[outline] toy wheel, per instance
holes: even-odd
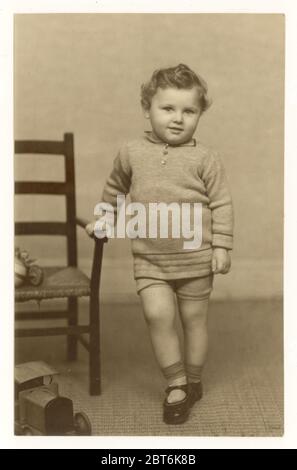
[[[35,286],[37,286],[41,284],[43,279],[43,273],[42,269],[38,266],[37,265],[33,265],[29,267],[28,272],[28,276],[31,284]]]
[[[23,428],[22,435],[27,436],[32,436],[33,434],[32,430],[29,427],[25,426],[27,427]]]
[[[83,412],[79,412],[74,415],[74,424],[75,430],[77,434],[82,436],[85,435],[91,435],[92,429],[90,421],[87,415]]]

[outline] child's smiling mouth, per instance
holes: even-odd
[[[183,128],[175,127],[172,126],[168,127],[169,130],[174,133],[179,133],[183,131]]]

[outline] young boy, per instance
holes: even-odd
[[[163,403],[163,418],[166,424],[180,424],[187,420],[191,406],[202,397],[201,373],[206,358],[208,337],[207,332],[207,316],[208,304],[213,282],[213,274],[228,272],[231,264],[229,252],[232,248],[233,232],[233,219],[232,204],[222,164],[217,154],[193,138],[201,115],[209,106],[206,83],[186,65],[180,63],[177,67],[155,70],[149,82],[143,85],[141,91],[141,102],[145,117],[150,121],[152,130],[143,137],[123,146],[114,162],[114,166],[104,188],[102,200],[116,208],[117,195],[130,193],[132,202],[142,203],[148,213],[150,203],[178,204],[182,208],[185,203],[191,203],[190,216],[195,219],[193,204],[201,205],[202,231],[200,243],[185,249],[185,238],[173,236],[169,228],[166,239],[157,234],[153,237],[140,237],[132,238],[132,251],[134,259],[134,275],[156,358],[167,381],[166,397]],[[184,331],[184,354],[182,354],[175,325],[175,298]],[[94,223],[87,226],[88,234],[94,233]]]

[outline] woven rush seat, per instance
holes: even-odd
[[[54,298],[60,298],[72,296],[74,297],[89,296],[90,294],[90,280],[84,273],[77,268],[73,267],[67,267],[63,268],[59,267],[47,267],[43,269],[44,276],[42,284],[38,286],[26,285],[15,289],[15,300],[19,302],[31,300],[38,300]]]

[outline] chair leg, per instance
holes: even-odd
[[[68,313],[69,311],[68,320],[68,326],[77,326],[78,322],[78,301],[76,297],[72,297],[68,298]],[[78,340],[76,336],[72,335],[68,335],[67,338],[67,360],[70,361],[75,361],[77,358],[77,354]]]
[[[89,358],[89,387],[90,395],[101,395],[101,372],[100,349],[100,319],[99,302],[99,298],[98,294],[94,295],[93,293],[90,298],[90,325]]]

